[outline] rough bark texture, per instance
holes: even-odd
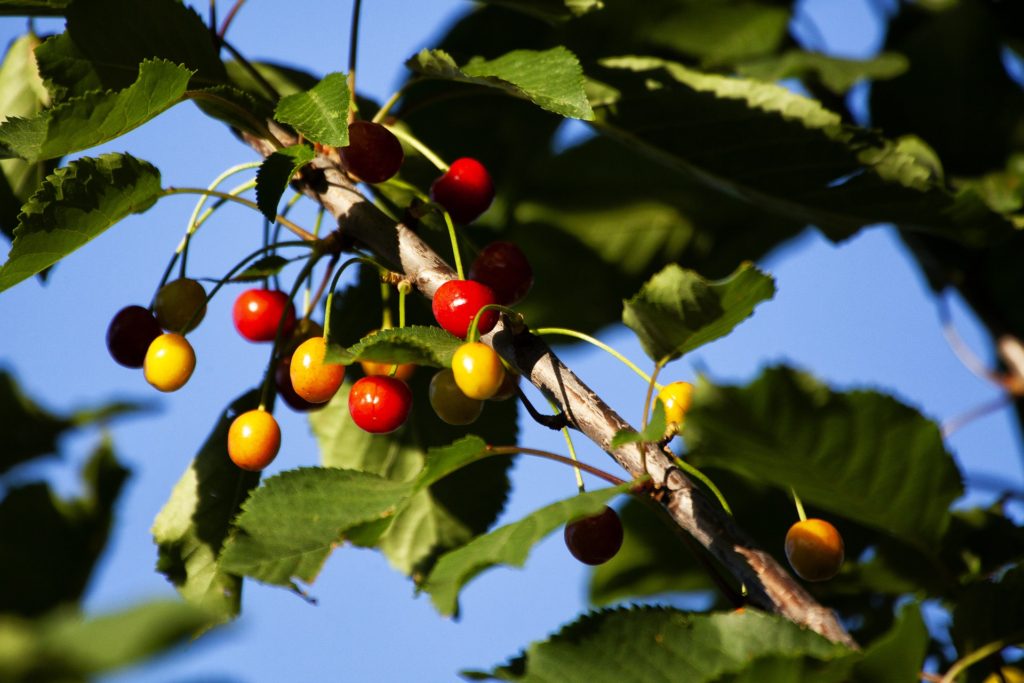
[[[643,475],[646,454],[646,471],[664,493],[660,498],[672,519],[717,558],[747,589],[750,602],[756,607],[780,614],[836,642],[858,647],[831,611],[815,601],[769,554],[757,548],[720,505],[703,494],[656,445],[629,445],[613,450],[609,446],[617,431],[631,427],[568,369],[540,338],[526,331],[515,335],[500,322],[494,330],[482,339],[523,371],[533,384],[557,399],[571,425],[611,455],[633,478]],[[339,167],[336,155],[319,155],[312,166],[323,174],[322,181],[299,183],[303,192],[323,205],[336,220],[344,236],[367,247],[387,263],[404,273],[421,293],[429,298],[442,283],[456,276],[452,269],[406,225],[396,224],[359,193]],[[265,141],[250,138],[248,142],[264,156],[274,151]],[[278,129],[274,131],[285,145],[296,142]]]

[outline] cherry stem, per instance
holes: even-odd
[[[380,291],[382,306],[382,316],[381,329],[388,329],[393,327],[393,323],[390,306],[390,286],[386,281],[381,281],[380,286]]]
[[[546,415],[541,413],[534,407],[525,394],[521,387],[517,386],[516,389],[517,396],[526,408],[531,417],[538,423],[551,429],[559,430],[568,426],[569,422],[565,412],[560,412],[553,415]]]
[[[941,683],[953,683],[958,676],[969,667],[993,655],[1010,646],[1024,642],[1024,631],[1017,632],[998,640],[986,644],[966,655],[954,663],[941,679]]]
[[[218,38],[222,40],[226,34],[237,13],[246,0],[236,0],[226,15],[217,34]]]
[[[311,244],[305,241],[291,241],[265,246],[258,249],[248,255],[231,268],[225,276],[219,280],[206,296],[203,306],[198,308],[183,329],[188,330],[194,325],[200,313],[212,300],[215,295],[225,284],[229,282],[234,275],[245,267],[250,262],[257,257],[275,248],[286,247],[301,247],[312,248]]]
[[[794,488],[791,487],[791,493],[797,512],[800,521],[806,521],[807,517],[802,501],[796,492]]]
[[[587,342],[608,353],[623,363],[646,382],[651,383],[652,378],[622,354],[610,346],[591,336],[568,328],[548,327],[532,330],[533,333],[539,335],[558,335],[569,336]],[[663,387],[658,384],[653,385],[659,389]]]
[[[947,438],[960,429],[972,422],[978,419],[1009,405],[1012,398],[1008,395],[1002,395],[991,401],[982,404],[964,413],[957,415],[946,420],[941,423],[941,433],[943,438]]]
[[[571,436],[567,425],[561,429],[564,436],[571,459],[576,465],[574,472],[578,490],[581,494],[585,492],[585,487],[580,468],[579,469],[577,456]],[[555,413],[561,413],[560,409],[552,400],[548,399],[548,403]]]
[[[449,165],[445,162],[439,156],[412,134],[405,131],[402,127],[396,126],[386,126],[400,141],[404,142],[413,148],[429,161],[439,170],[443,173],[449,170]]]
[[[500,304],[486,304],[477,311],[467,331],[466,342],[476,342],[479,338],[478,326],[481,318],[484,313],[491,310],[495,310],[504,313],[515,320],[520,327],[523,323],[523,319],[522,315],[513,309]]]
[[[667,356],[656,363],[654,371],[649,379],[644,404],[641,424],[642,428],[646,428],[648,421],[651,403],[655,386],[661,386],[656,384],[656,379],[664,365],[671,359]]]
[[[692,477],[698,480],[702,483],[711,491],[727,514],[734,516],[732,511],[724,496],[711,479],[694,466],[688,463],[670,451],[668,451],[673,459],[675,465]]]
[[[404,87],[394,92],[384,104],[380,107],[371,120],[374,123],[381,123],[389,112],[402,96],[404,92]]]
[[[455,228],[450,216],[448,212],[442,208],[441,211],[447,227],[451,243],[456,269],[457,276],[459,280],[465,280]]]
[[[181,276],[184,277],[192,238],[198,230],[213,214],[228,201],[224,199],[218,199],[215,203],[204,211],[197,217],[195,212],[184,237],[175,252],[181,254]],[[255,180],[250,180],[231,189],[228,194],[236,196],[255,187]],[[264,239],[264,246],[270,243],[268,239]],[[204,196],[202,201],[208,198]]]
[[[282,314],[278,322],[267,368],[261,392],[260,408],[263,408],[271,399],[270,389],[274,375],[275,364],[278,360],[278,354],[281,345],[287,314],[287,310]],[[297,295],[302,286],[305,279],[312,271],[322,254],[314,250],[297,277],[288,295],[288,302],[291,303]]]
[[[312,271],[309,275],[306,282],[306,288],[304,293],[303,314],[303,319],[308,319],[323,293],[329,280],[340,255],[335,253],[330,261],[315,295],[311,297],[312,278],[313,276]],[[315,237],[319,238],[321,228],[325,209],[321,207],[315,220],[313,233]],[[285,212],[292,207],[292,202],[286,206]]]
[[[349,266],[359,262],[368,264],[381,271],[386,272],[388,270],[372,259],[366,256],[356,256],[345,261],[335,273],[331,282],[326,304],[326,309],[324,321],[324,332],[323,337],[325,341],[329,341],[329,334],[332,315],[333,303],[333,298],[340,277]]]
[[[406,298],[411,291],[411,286],[408,281],[404,280],[397,286],[399,294],[399,328],[402,329],[406,327]]]
[[[228,41],[221,36],[220,41],[221,46],[226,49],[266,92],[270,99],[274,102],[278,101],[281,97],[274,86],[265,78],[261,72]],[[272,134],[268,139],[275,147],[280,148],[281,144]]]
[[[361,0],[354,0],[352,16],[350,27],[350,40],[348,60],[348,70],[347,81],[350,94],[350,104],[348,114],[348,121],[350,124],[354,121],[357,110],[356,93],[356,70],[361,4]]]
[[[486,447],[488,452],[495,455],[520,453],[539,457],[562,463],[575,468],[581,469],[614,485],[622,485],[628,482],[603,470],[552,452],[515,445],[511,446],[493,446],[489,445]]]
[[[203,194],[232,201],[259,211],[259,206],[253,201],[221,192],[199,188],[183,187],[168,187],[163,190],[163,195],[166,196],[177,194]],[[279,223],[303,239],[309,241],[315,241],[316,237],[311,233],[307,231],[283,216],[277,215],[274,220]]]
[[[323,294],[333,273],[333,270],[340,258],[340,254],[333,254],[330,260],[316,292],[307,306],[304,312],[304,318],[308,319],[312,313],[313,309],[319,301]],[[312,278],[312,272],[311,270],[308,277]]]

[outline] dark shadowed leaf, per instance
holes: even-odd
[[[593,119],[593,114],[584,89],[583,73],[577,58],[567,49],[561,46],[544,51],[520,50],[512,51],[492,60],[476,57],[460,67],[449,54],[441,50],[423,50],[405,64],[412,70],[424,77],[446,80],[499,89],[511,95],[527,99],[544,109],[566,117],[587,120]]]
[[[145,61],[139,65],[138,79],[129,87],[118,91],[96,91],[68,99],[51,108],[43,110],[33,118],[10,118],[0,126],[0,143],[17,156],[29,162],[51,159],[92,147],[122,135],[141,125],[180,101],[192,74],[189,70],[165,61]]]
[[[0,0],[0,15],[54,16],[63,14],[71,0]]]
[[[785,37],[791,13],[790,8],[761,3],[683,3],[661,21],[651,27],[646,38],[652,45],[695,56],[706,65],[728,64],[740,60],[773,53]]]
[[[623,681],[684,681],[694,683],[717,681],[770,681],[774,683],[823,683],[845,681],[857,654],[781,617],[758,612],[694,614],[668,608],[640,607],[590,613],[545,640],[532,643],[521,655],[488,673],[471,673],[470,678],[551,683],[573,680],[595,683]]]
[[[999,577],[973,584],[957,599],[953,612],[952,639],[961,658],[990,643],[1005,639],[1007,645],[1024,643],[1024,612],[1021,608],[1024,603],[1024,566],[1018,563]]]
[[[0,627],[10,648],[0,653],[0,678],[10,683],[30,683],[34,681],[82,681],[144,659],[185,643],[190,636],[207,624],[209,616],[201,610],[185,603],[162,601],[142,604],[120,612],[108,613],[86,619],[76,610],[60,610],[34,622],[23,621],[10,616],[0,616]]]
[[[43,184],[23,207],[7,261],[0,268],[0,292],[47,268],[86,243],[129,214],[146,211],[161,194],[159,171],[149,163],[124,154],[107,154],[96,158],[83,157],[56,171],[45,179]]]
[[[0,453],[0,474],[20,463],[38,457],[57,453],[57,439],[73,425],[67,418],[56,416],[39,406],[23,393],[11,375],[5,371],[0,371],[0,431],[4,436],[4,443]]]
[[[898,53],[890,52],[882,53],[869,59],[857,59],[837,57],[821,53],[798,50],[789,50],[781,54],[739,64],[737,71],[741,76],[767,81],[778,81],[790,78],[814,78],[835,94],[843,94],[862,80],[878,81],[894,78],[905,72],[909,66],[907,59]]]
[[[874,683],[887,680],[898,681],[909,681],[917,679],[922,670],[929,643],[929,635],[918,604],[912,603],[903,606],[892,629],[872,643],[864,653],[864,657],[854,665],[852,681],[859,683]]]
[[[624,302],[623,322],[635,332],[648,356],[657,362],[678,357],[727,334],[737,325],[752,314],[756,305],[773,297],[775,292],[774,281],[751,264],[745,264],[725,280],[710,282],[694,272],[672,265],[665,268],[648,281],[636,295]]]
[[[277,120],[290,125],[311,141],[342,148],[348,144],[348,112],[351,97],[345,75],[340,73],[330,73],[315,86],[305,92],[284,96],[277,105],[275,112]]]
[[[298,170],[314,158],[314,153],[311,147],[304,145],[297,145],[285,149],[279,150],[267,157],[260,166],[257,173],[256,182],[257,203],[261,212],[269,221],[274,222],[278,213],[277,208],[281,198],[293,177]]]
[[[244,499],[259,482],[259,474],[240,470],[229,458],[226,447],[228,429],[235,416],[256,406],[259,401],[258,391],[253,390],[236,399],[224,412],[155,519],[152,530],[159,554],[157,569],[166,576],[188,602],[203,607],[216,621],[225,621],[237,615],[240,608],[242,581],[240,576],[224,570],[217,565],[217,558],[226,540],[233,531],[235,518]]]
[[[458,613],[458,597],[463,586],[485,570],[500,564],[522,567],[534,545],[559,527],[574,519],[594,515],[601,511],[609,500],[629,489],[629,483],[577,495],[541,508],[513,523],[499,528],[441,556],[421,586],[422,590],[430,594],[434,607],[443,615],[450,616]]]
[[[106,544],[115,503],[129,472],[117,462],[109,442],[105,441],[93,453],[83,470],[84,494],[78,499],[62,500],[45,484],[37,483],[8,490],[0,505],[0,555],[5,559],[0,564],[0,612],[9,612],[26,616],[36,616],[65,603],[71,604],[80,600],[99,556]]]
[[[748,386],[714,386],[704,379],[698,384],[684,433],[694,465],[724,468],[786,490],[792,486],[805,502],[889,534],[914,547],[925,550],[937,543],[949,524],[949,504],[963,493],[958,469],[943,444],[938,427],[918,412],[889,396],[873,391],[834,392],[808,375],[783,367],[770,368]]]
[[[278,255],[270,255],[254,262],[240,273],[232,278],[231,281],[238,282],[254,281],[261,280],[279,273],[290,261]]]

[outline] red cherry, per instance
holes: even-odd
[[[612,508],[606,506],[602,512],[594,516],[575,520],[566,525],[564,532],[565,543],[572,554],[579,561],[589,565],[599,565],[611,559],[621,547],[624,536],[623,528],[619,516]]]
[[[120,310],[110,322],[107,332],[106,341],[109,352],[116,362],[126,367],[137,368],[142,367],[149,346],[163,331],[153,314],[143,306],[131,305]]]
[[[515,243],[504,241],[497,241],[489,244],[478,254],[469,271],[469,278],[489,286],[494,292],[498,303],[505,305],[514,304],[524,297],[533,284],[533,270],[523,253]]]
[[[242,292],[236,300],[233,309],[233,318],[236,329],[247,340],[255,342],[274,341],[280,321],[284,317],[282,337],[290,334],[295,324],[295,315],[293,306],[285,293],[275,290],[251,289]]]
[[[369,183],[379,183],[387,180],[397,173],[404,159],[404,153],[400,143],[394,134],[383,125],[367,121],[354,121],[349,126],[349,145],[339,149],[341,157],[349,171],[363,181]]]
[[[455,221],[461,223],[470,223],[483,213],[490,205],[495,194],[492,180],[486,168],[478,161],[472,158],[464,157],[454,161],[447,172],[433,182],[431,189],[431,198],[445,208]]]
[[[404,424],[410,412],[413,399],[411,389],[402,381],[388,376],[366,376],[354,383],[350,391],[348,402],[350,415],[357,426],[370,433],[380,434],[392,432]]]
[[[470,280],[448,280],[437,289],[432,300],[432,308],[435,318],[441,327],[450,333],[460,338],[465,338],[469,327],[479,310],[487,305],[497,303],[494,293],[489,286]],[[478,331],[482,334],[489,332],[498,321],[498,311],[488,310],[482,315],[478,325]]]

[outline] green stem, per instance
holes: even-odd
[[[612,484],[618,486],[626,483],[626,481],[588,464],[576,461],[561,455],[547,451],[519,446],[493,446],[487,445],[488,452],[495,455],[520,453],[544,458],[565,464],[575,468],[579,468]]]
[[[332,315],[333,303],[333,297],[340,277],[347,268],[351,265],[358,262],[366,263],[382,271],[387,271],[382,266],[372,259],[364,256],[358,256],[349,259],[342,263],[336,272],[331,282],[326,304],[326,309],[324,321],[324,339],[329,341],[329,334]]]
[[[413,148],[428,160],[439,170],[446,173],[450,167],[435,153],[415,137],[398,126],[388,126],[388,129],[398,138]]]
[[[806,521],[807,517],[802,501],[796,492],[794,488],[790,488],[793,499],[798,515],[800,521]]]
[[[447,211],[442,209],[442,214],[444,218],[448,231],[452,247],[458,280],[465,280],[461,259],[455,228],[450,216]]]
[[[1024,639],[1024,631],[1019,631],[1005,638],[991,642],[966,655],[952,665],[945,675],[941,678],[941,683],[951,683],[966,669],[976,663],[1012,645],[1021,643]]]
[[[162,192],[163,196],[168,196],[178,194],[203,194],[232,201],[251,208],[260,212],[259,206],[253,201],[221,192],[189,187],[167,187]],[[315,241],[316,237],[307,231],[281,215],[277,215],[274,220],[279,223],[303,239],[309,241]]]
[[[532,330],[536,335],[556,335],[569,336],[587,342],[608,353],[623,363],[646,382],[651,383],[652,377],[643,371],[626,357],[610,346],[591,336],[581,332],[566,328],[549,327]],[[656,388],[661,389],[661,385],[655,384]]]
[[[484,313],[491,310],[495,310],[502,312],[511,317],[517,318],[517,323],[522,324],[522,316],[515,310],[506,306],[498,304],[487,304],[478,310],[467,330],[466,341],[471,342],[478,341],[479,337],[478,329],[479,321]]]
[[[406,298],[411,290],[411,285],[406,281],[404,280],[398,284],[399,300],[399,328],[404,329],[406,325]]]
[[[642,418],[642,428],[646,428],[648,421],[650,408],[655,386],[661,387],[655,382],[661,370],[668,361],[671,359],[667,356],[656,363],[654,371],[649,379],[644,404]]]
[[[585,493],[585,487],[575,448],[567,425],[561,429],[564,436],[571,459],[575,464],[574,471],[578,493]],[[557,413],[561,412],[559,406],[549,398],[548,403],[553,412]]]
[[[380,123],[387,115],[393,106],[396,104],[403,94],[405,88],[403,88],[394,92],[375,114],[371,121],[374,123]]]
[[[390,285],[386,282],[382,281],[380,284],[380,290],[382,306],[382,316],[381,329],[387,329],[393,327],[390,305]]]
[[[678,467],[692,477],[698,480],[708,488],[716,498],[724,510],[731,516],[734,515],[724,496],[712,480],[705,475],[698,469],[692,465],[686,462],[674,454],[672,454],[673,459],[677,467]]]

